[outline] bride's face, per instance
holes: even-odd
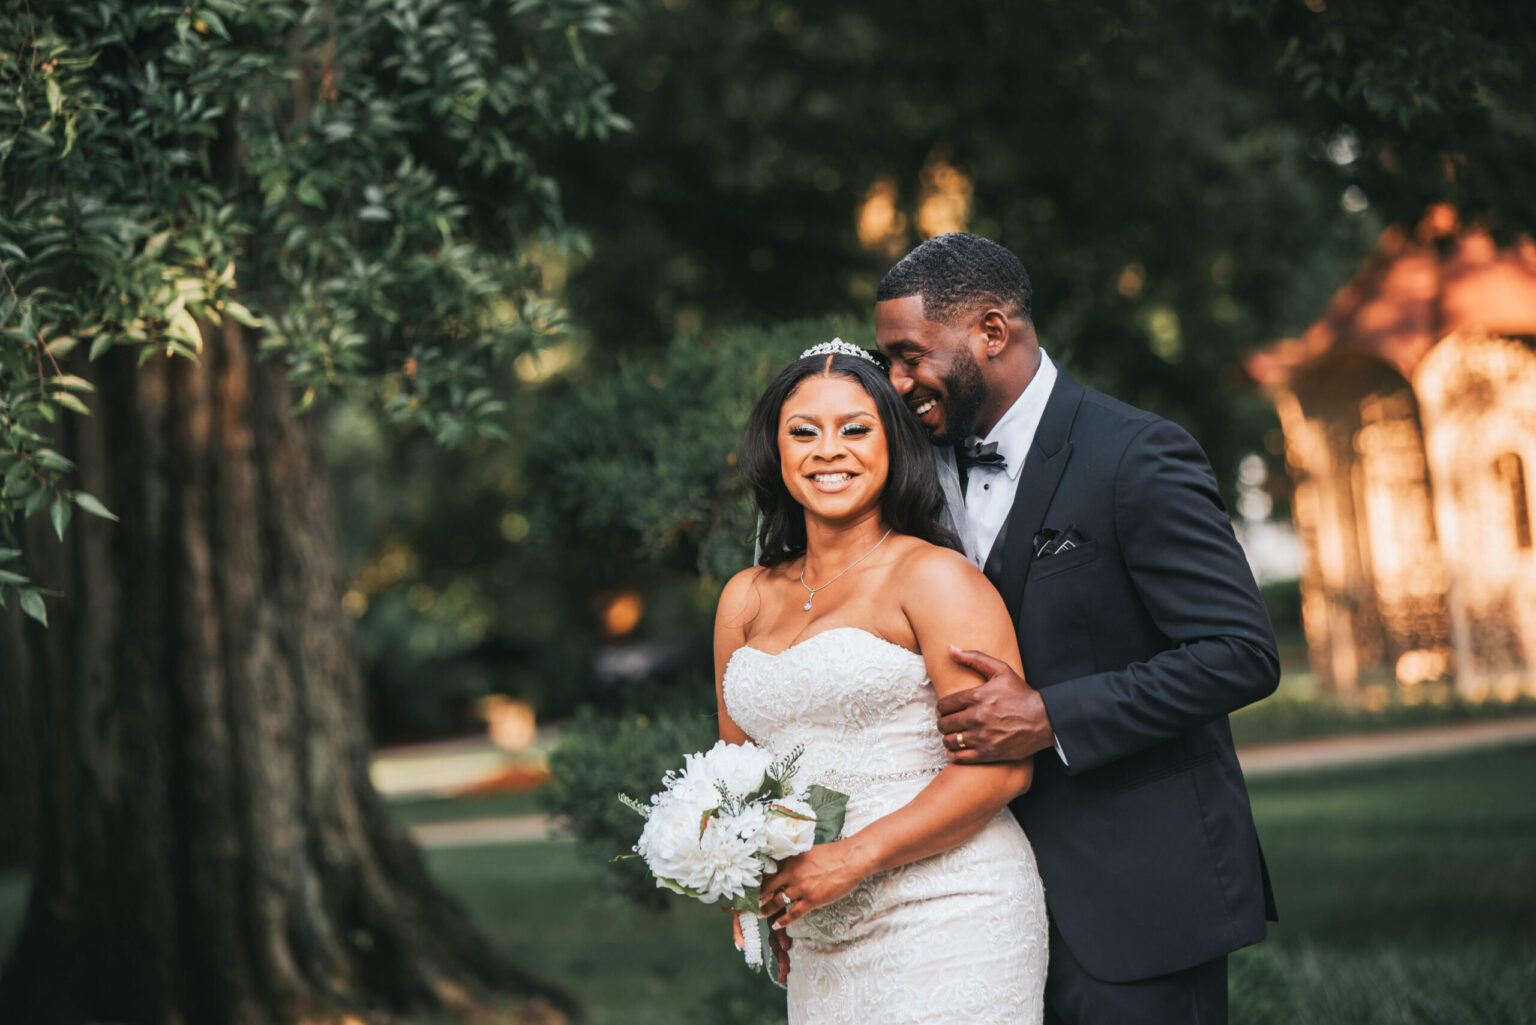
[[[856,381],[840,376],[809,377],[785,399],[780,412],[778,443],[783,478],[790,495],[809,512],[833,521],[855,517],[878,505],[889,473],[889,453],[887,439],[873,399]]]

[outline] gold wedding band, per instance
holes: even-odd
[[[962,750],[966,748],[964,736],[964,731],[960,731],[957,735],[957,750]]]

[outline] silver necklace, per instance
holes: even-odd
[[[803,566],[799,579],[800,584],[808,590],[809,596],[802,607],[804,611],[811,611],[815,594],[829,586],[876,550],[889,536],[893,528],[889,528],[875,545],[824,584],[813,588],[806,584],[804,579],[807,566]]]

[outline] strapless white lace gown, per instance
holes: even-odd
[[[1048,942],[1044,894],[1031,848],[1013,816],[1005,808],[974,839],[950,851],[870,877],[845,899],[812,912],[788,928],[792,944],[787,1014],[791,1025],[927,1025],[961,1021],[970,1025],[1037,1025],[1042,1021]],[[776,655],[745,646],[732,654],[722,682],[727,711],[755,743],[780,755],[803,744],[798,776],[850,794],[844,831],[847,836],[910,801],[947,763],[935,716],[936,699],[921,656],[861,629],[843,626],[817,634]]]

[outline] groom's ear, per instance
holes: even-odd
[[[996,358],[1004,352],[1013,338],[1012,326],[1005,311],[995,308],[989,308],[981,313],[977,323],[985,341],[986,353],[989,358]]]

